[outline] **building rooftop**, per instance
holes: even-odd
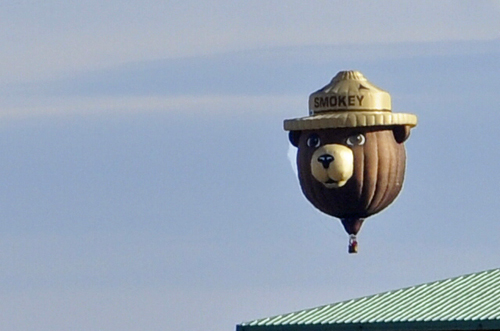
[[[364,297],[335,303],[314,308],[246,322],[237,326],[237,331],[293,331],[379,330],[500,330],[500,268],[486,271],[475,273]]]

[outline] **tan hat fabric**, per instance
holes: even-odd
[[[358,71],[340,71],[331,81],[328,85],[310,95],[309,100],[309,116],[295,119],[288,119],[284,121],[284,129],[288,131],[295,131],[315,129],[340,128],[398,125],[408,125],[412,127],[417,126],[417,118],[414,114],[400,113],[391,113],[391,99],[389,93],[377,87],[371,83]]]

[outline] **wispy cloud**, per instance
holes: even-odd
[[[230,95],[211,96],[189,95],[181,96],[133,96],[77,97],[73,96],[67,97],[37,98],[20,104],[1,102],[0,119],[5,122],[51,116],[61,117],[88,116],[103,116],[124,115],[142,113],[167,112],[187,114],[192,113],[207,116],[227,115],[234,116],[250,113],[257,115],[272,112],[279,112],[285,115],[302,113],[307,104],[303,96],[297,95],[266,96]]]
[[[91,1],[83,2],[66,2],[54,0],[41,3],[24,1],[3,5],[0,23],[0,42],[2,46],[0,72],[3,77],[12,80],[55,75],[70,72],[107,67],[115,64],[164,58],[175,58],[279,46],[334,45],[379,43],[490,40],[500,37],[500,14],[497,1],[456,2],[448,1],[420,1],[416,3],[393,1],[352,1],[348,2],[332,1],[304,2],[300,1],[244,2],[218,1],[216,5],[197,1],[169,2],[152,1],[106,2]]]
[[[487,42],[407,43],[400,45],[352,45],[340,47],[324,46],[271,48],[244,52],[234,52],[210,56],[141,62],[85,72],[69,74],[62,78],[41,79],[26,83],[3,83],[0,92],[0,117],[5,120],[36,118],[42,116],[93,116],[157,112],[196,113],[204,116],[251,113],[257,116],[280,112],[285,116],[305,116],[307,112],[307,95],[325,84],[341,69],[359,69],[370,79],[389,91],[393,97],[393,108],[412,112],[419,108],[421,114],[448,116],[451,104],[462,105],[474,95],[477,102],[488,103],[488,96],[498,81],[498,55],[500,51],[500,41]],[[443,112],[429,114],[438,106],[435,102],[442,103]],[[434,105],[428,104],[432,98]]]

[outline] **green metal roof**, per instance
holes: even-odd
[[[310,309],[247,322],[237,326],[237,331],[285,331],[362,330],[500,330],[500,268],[424,284],[351,300],[339,302]]]

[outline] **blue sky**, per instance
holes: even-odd
[[[0,186],[0,294],[0,319],[4,330],[231,330],[242,321],[287,312],[458,275],[498,267],[500,252],[497,235],[500,229],[496,210],[500,194],[500,156],[498,150],[500,114],[497,89],[500,84],[500,1],[352,1],[348,3],[331,1],[218,2],[94,1],[19,1],[1,6],[0,17],[0,168],[3,180]],[[403,191],[394,204],[366,222],[360,234],[360,254],[353,256],[346,253],[347,238],[339,222],[315,210],[303,197],[287,156],[289,145],[281,121],[307,114],[308,96],[344,69],[361,70],[370,81],[391,93],[394,111],[417,113],[420,122],[406,144],[408,156],[407,174]]]

